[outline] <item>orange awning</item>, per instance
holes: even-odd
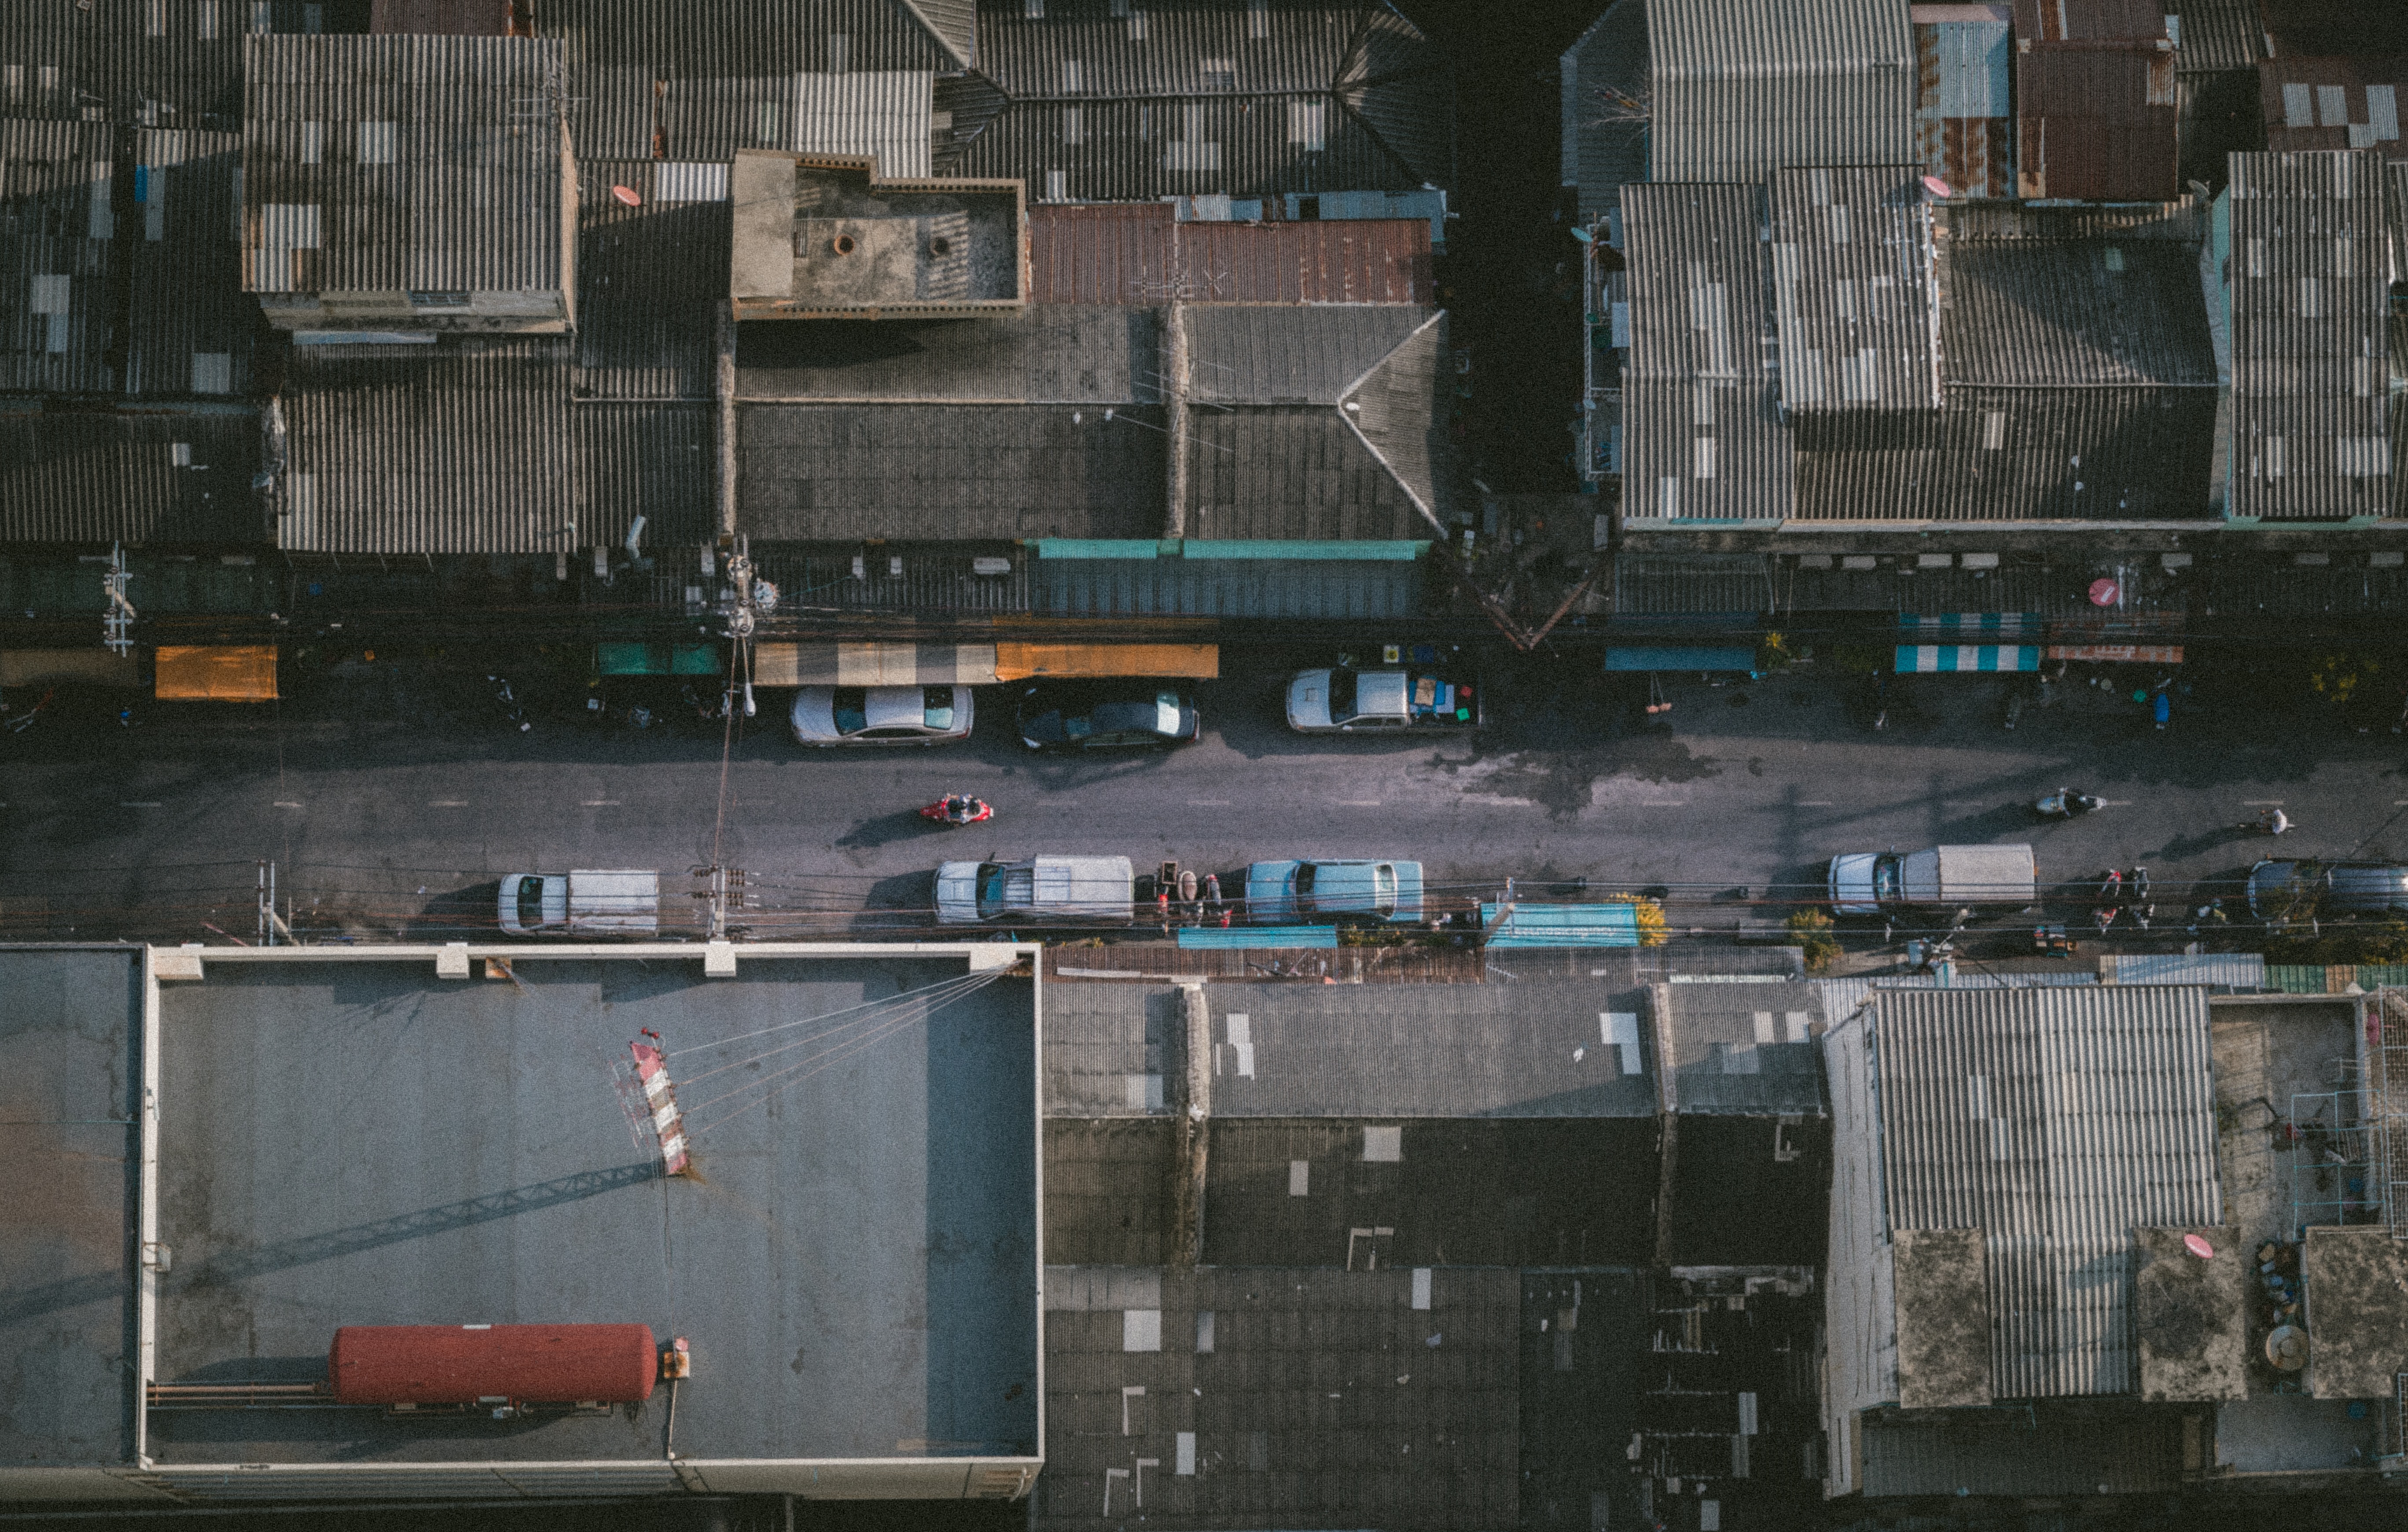
[[[156,698],[166,700],[265,701],[278,699],[278,650],[274,645],[258,646],[162,646],[156,650]]]
[[[1219,673],[1216,644],[1114,644],[996,642],[996,674],[998,680],[1066,678],[1164,678],[1215,679]]]

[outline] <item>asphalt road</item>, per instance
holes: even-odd
[[[135,728],[47,721],[0,741],[0,801],[7,823],[0,909],[13,936],[251,934],[256,861],[270,860],[296,915],[376,928],[490,923],[494,881],[507,871],[653,866],[681,891],[685,868],[715,860],[748,870],[766,929],[845,931],[870,907],[896,920],[930,903],[927,874],[940,859],[1089,852],[1226,870],[1263,857],[1375,855],[1423,860],[1433,888],[1469,893],[1587,877],[1591,890],[1666,886],[1675,926],[1721,927],[1815,895],[1832,853],[1971,841],[2033,841],[2044,879],[2071,899],[2105,867],[2146,864],[2170,907],[2187,880],[2235,880],[2271,843],[2229,827],[2278,802],[2297,823],[2286,854],[2408,855],[2408,737],[2354,734],[2320,709],[2188,696],[2162,735],[2128,702],[2083,687],[2002,730],[1997,680],[1937,676],[1908,684],[1879,732],[1850,690],[1808,666],[1748,686],[1674,685],[1670,713],[1645,715],[1642,695],[1566,653],[1490,679],[1494,728],[1479,738],[1307,739],[1283,729],[1276,656],[1226,658],[1227,679],[1201,687],[1204,739],[1174,752],[1099,759],[1036,757],[1011,737],[1007,689],[988,690],[973,740],[934,750],[805,752],[784,734],[781,697],[771,694],[723,767],[716,731],[583,725],[566,698],[522,734],[468,682],[358,666],[307,702],[151,713]],[[912,812],[948,789],[979,794],[999,808],[993,824],[946,832]],[[2110,807],[2082,822],[2035,825],[2024,805],[2062,783],[2103,795]]]

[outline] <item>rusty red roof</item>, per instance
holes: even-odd
[[[2400,97],[2408,87],[2408,56],[2282,56],[2261,61],[2258,67],[2268,150],[2273,151],[2373,150],[2391,159],[2408,159],[2401,130]]]
[[[1032,298],[1035,302],[1152,306],[1178,300],[1224,303],[1364,303],[1430,304],[1435,300],[1429,225],[1426,220],[1310,220],[1271,222],[1178,222],[1169,203],[1135,205],[1038,206],[1029,209]]]
[[[2056,0],[2014,0],[2017,190],[2024,198],[2102,201],[2165,201],[2177,193],[2175,53],[2158,0],[2098,0],[2077,7]]]

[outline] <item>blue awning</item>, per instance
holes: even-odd
[[[1264,949],[1334,948],[1339,945],[1338,931],[1334,925],[1292,925],[1284,926],[1181,927],[1177,932],[1177,945],[1182,949]]]
[[[1756,651],[1754,646],[1678,646],[1609,647],[1605,652],[1604,669],[1611,672],[1666,671],[1741,671],[1754,674]]]
[[[2036,645],[1901,645],[1896,650],[1895,669],[1899,673],[2037,672],[2042,650]]]
[[[1565,905],[1484,904],[1480,909],[1487,948],[1635,948],[1641,945],[1636,905],[1627,901]]]

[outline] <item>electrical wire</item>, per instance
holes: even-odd
[[[875,1011],[931,995],[936,992],[964,987],[978,987],[991,981],[991,974],[958,975],[935,983],[821,1015],[720,1040],[666,1052],[664,1058],[680,1057],[700,1052],[722,1049],[732,1044],[799,1027],[830,1022],[858,1011]],[[688,1083],[785,1050],[789,1043],[688,1078]]]
[[[923,1002],[916,1015],[908,1011],[882,1023],[864,1035],[853,1038],[774,1073],[748,1082],[691,1108],[681,1105],[681,1115],[688,1116],[757,1090],[763,1093],[759,1098],[719,1121],[724,1122],[783,1089],[786,1077],[807,1070],[800,1078],[806,1079],[835,1063],[856,1054],[879,1041],[914,1024],[924,1024],[931,1017],[1001,977],[1001,969],[978,976],[982,982],[932,1005]],[[719,1124],[715,1124],[695,1125],[692,1132]]]

